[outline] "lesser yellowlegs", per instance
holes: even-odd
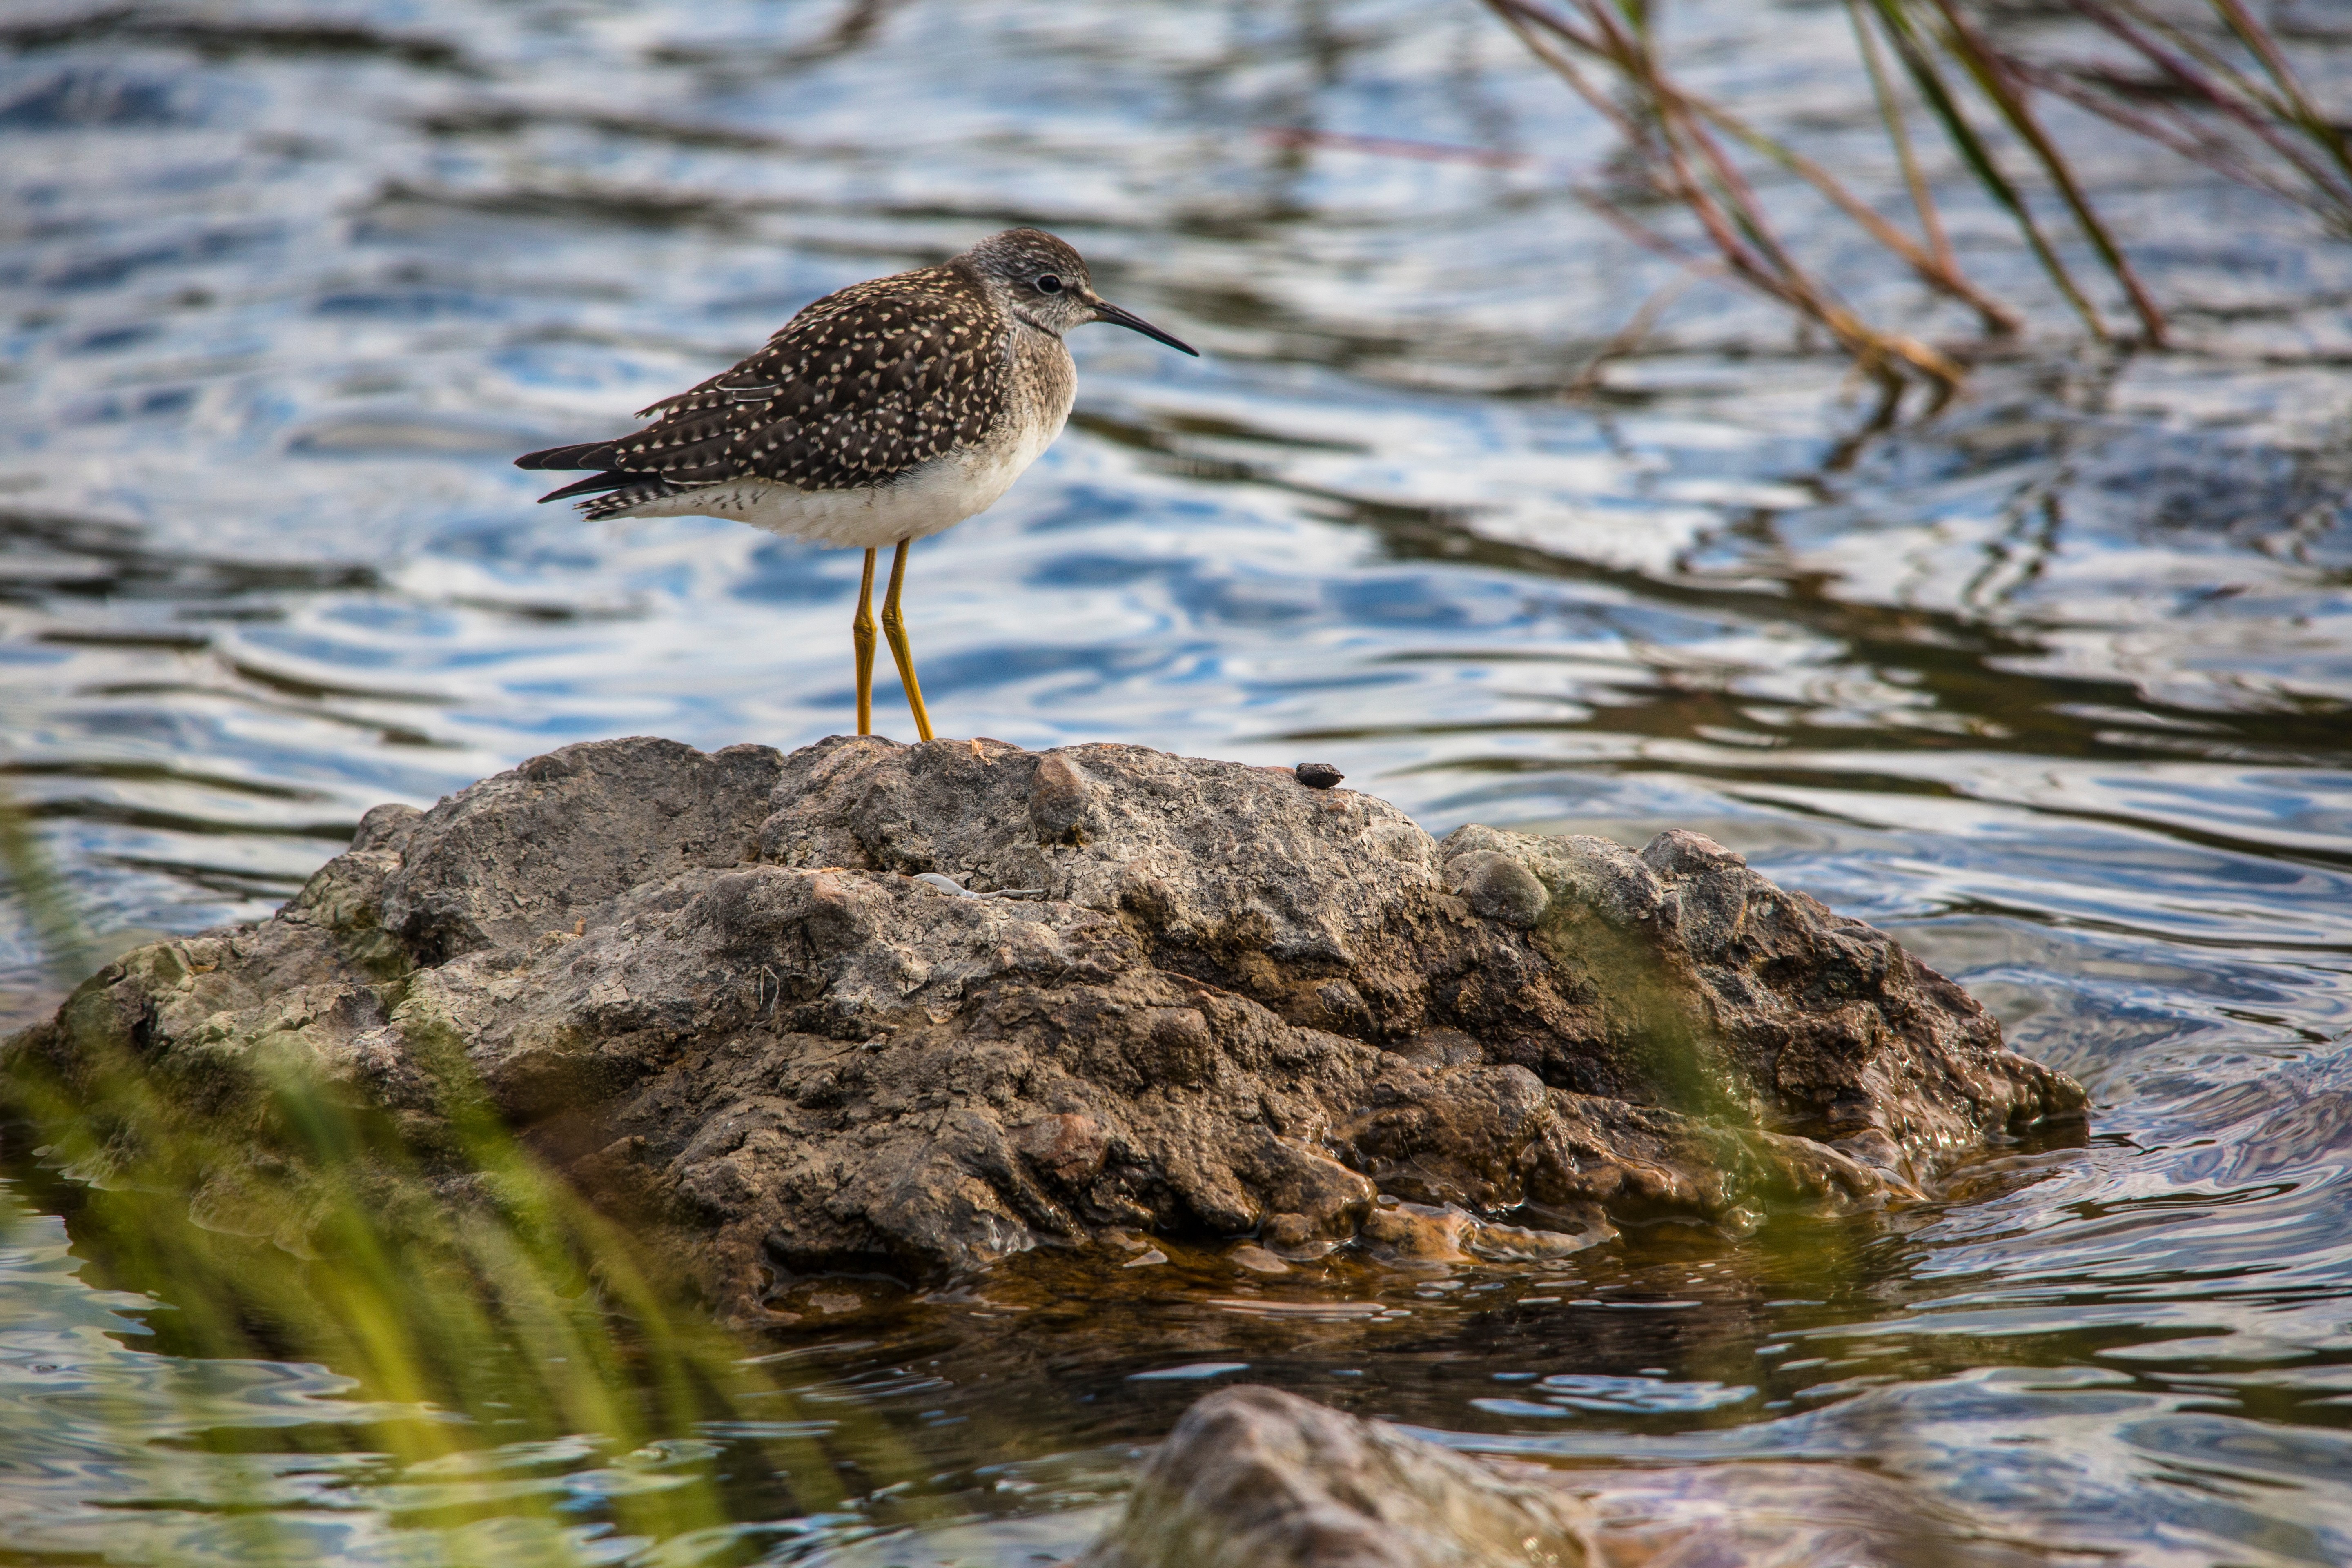
[[[853,285],[809,304],[755,353],[723,374],[639,412],[653,422],[630,436],[536,451],[515,460],[521,468],[596,470],[541,499],[576,498],[589,519],[705,515],[738,521],[784,535],[866,552],[854,628],[858,733],[870,733],[875,625],[870,606],[878,548],[896,546],[881,618],[920,739],[932,740],[899,605],[910,544],[992,506],[1060,432],[1073,404],[1076,374],[1063,334],[1088,321],[1113,321],[1193,355],[1192,347],[1097,295],[1082,258],[1057,237],[1018,227],[994,235],[943,263]]]

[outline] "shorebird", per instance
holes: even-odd
[[[652,422],[630,436],[536,451],[515,460],[520,468],[596,471],[541,499],[575,498],[589,520],[704,515],[740,521],[785,536],[866,552],[854,625],[858,734],[870,733],[875,634],[871,603],[878,548],[896,546],[881,619],[920,739],[932,740],[899,604],[911,545],[992,506],[1061,431],[1073,404],[1076,373],[1063,334],[1086,322],[1112,321],[1197,357],[1197,350],[1096,294],[1085,262],[1066,242],[1038,229],[1014,228],[993,235],[943,263],[852,285],[804,307],[757,353],[719,375],[638,412]]]

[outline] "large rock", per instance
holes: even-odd
[[[751,1310],[781,1274],[856,1265],[932,1276],[1132,1227],[1258,1239],[1294,1257],[1355,1240],[1561,1251],[1625,1221],[1671,1217],[1741,1227],[1774,1205],[1844,1212],[1906,1193],[1939,1161],[2084,1107],[2071,1080],[2002,1049],[1994,1020],[1885,934],[1773,885],[1706,837],[1668,832],[1643,848],[1465,827],[1440,844],[1376,797],[1306,789],[1286,773],[1103,744],[1034,753],[996,742],[835,738],[791,754],[635,739],[565,747],[419,812],[385,805],[274,920],[134,951],[9,1046],[6,1080],[110,1116],[85,1164],[128,1162],[166,1125],[237,1152],[188,1175],[215,1222],[302,1245],[301,1146],[288,1083],[392,1130],[403,1170],[455,1200],[477,1194],[463,1130],[489,1117],[677,1259],[722,1304]]]
[[[1377,1421],[1365,1421],[1268,1387],[1241,1386],[1210,1394],[1192,1406],[1143,1468],[1121,1520],[1071,1568],[1580,1568],[1598,1562],[1591,1510],[1560,1489],[1512,1479]]]

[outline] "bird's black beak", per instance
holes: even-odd
[[[1198,351],[1169,333],[1153,326],[1140,318],[1088,292],[1087,301],[1097,312],[1097,319],[1122,326],[1160,342],[1193,357],[1199,357]]]

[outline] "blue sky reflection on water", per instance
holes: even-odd
[[[1715,833],[1779,879],[1883,924],[1988,1000],[2021,1047],[2083,1076],[2102,1103],[2091,1144],[1996,1158],[1932,1206],[1839,1239],[1829,1285],[1769,1237],[1700,1254],[1588,1256],[1570,1279],[1397,1283],[1388,1328],[1284,1325],[1172,1299],[1118,1357],[961,1342],[940,1372],[907,1377],[887,1344],[817,1358],[873,1409],[945,1432],[1013,1365],[1040,1375],[1035,1451],[954,1456],[995,1479],[934,1483],[949,1521],[746,1517],[712,1550],[825,1563],[1024,1563],[1082,1542],[1127,1461],[1196,1390],[1129,1373],[1217,1361],[1482,1448],[1567,1466],[1633,1522],[1750,1521],[1753,1558],[1851,1536],[1901,1562],[1888,1514],[1928,1520],[1959,1562],[2352,1562],[2352,524],[2345,511],[2352,252],[2288,214],[2108,139],[2086,166],[2179,327],[2174,355],[2077,351],[1988,366],[1952,411],[1850,446],[1868,410],[1846,374],[1738,295],[1691,288],[1588,397],[1558,393],[1670,276],[1561,194],[1602,134],[1475,5],[350,4],[334,49],[289,45],[233,3],[205,41],[165,24],[0,22],[0,762],[99,929],[174,932],[267,913],[382,799],[425,801],[555,744],[624,732],[792,746],[847,727],[854,560],[700,520],[583,526],[506,464],[515,451],[601,430],[745,351],[814,295],[1025,220],[1084,248],[1107,293],[1205,349],[1197,363],[1108,330],[1077,335],[1082,397],[1071,431],[995,510],[918,550],[908,601],[941,729],[1039,745],[1109,737],[1269,763],[1327,759],[1438,829],[1475,819],[1642,837],[1670,824]],[[189,1363],[144,1347],[145,1299],[79,1282],[59,1218],[27,1213],[0,1261],[0,1531],[30,1557],[234,1558],[235,1509],[259,1502],[352,1562],[428,1560],[381,1463],[254,1436],[354,1395],[330,1368]],[[1881,159],[1836,6],[1675,5],[1695,75],[1866,173]],[[569,1489],[578,1556],[626,1561],[597,1500],[668,1463],[731,1463],[719,1431],[702,1458],[485,1447],[485,1463]],[[2000,224],[1954,184],[1951,226],[1971,269],[2060,331],[2063,316]],[[1801,219],[1797,243],[1842,258],[1863,305],[1933,332],[1962,327]],[[1297,126],[1524,153],[1502,163],[1304,148],[1268,131]],[[0,968],[22,1014],[38,963],[17,910],[0,910]],[[201,1384],[205,1421],[240,1444],[157,1444]]]

